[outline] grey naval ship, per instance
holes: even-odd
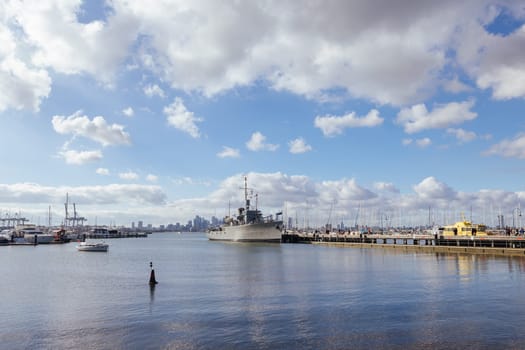
[[[281,242],[282,220],[278,219],[283,213],[277,213],[274,220],[273,215],[263,217],[261,211],[257,209],[257,196],[255,209],[250,209],[250,200],[248,196],[247,176],[244,179],[244,191],[245,207],[238,208],[238,215],[235,217],[225,216],[223,225],[211,229],[207,231],[208,240],[244,242]]]

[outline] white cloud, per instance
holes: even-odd
[[[402,145],[404,146],[408,146],[412,144],[414,144],[419,147],[421,148],[425,148],[431,145],[432,143],[431,139],[427,137],[424,138],[416,139],[415,140],[410,138],[404,139],[402,141]]]
[[[420,147],[423,148],[430,146],[432,142],[431,143],[431,139],[427,137],[428,138],[424,138],[418,139],[414,142]]]
[[[514,98],[525,97],[525,54],[522,48],[525,44],[525,26],[506,36],[489,34],[484,26],[493,20],[500,12],[505,11],[516,16],[516,18],[523,18],[523,13],[519,13],[522,9],[513,9],[508,2],[505,6],[489,6],[493,16],[489,16],[483,21],[470,21],[465,24],[463,30],[458,32],[457,45],[457,61],[476,82],[478,87],[492,90],[492,96],[496,99],[504,100]]]
[[[238,86],[245,86],[257,81],[268,81],[276,90],[286,90],[309,97],[326,96],[334,86],[344,90],[344,94],[372,100],[381,103],[406,103],[419,98],[439,84],[438,73],[447,62],[446,55],[447,45],[467,13],[474,19],[485,8],[461,3],[424,3],[400,5],[383,0],[364,2],[333,1],[328,5],[318,3],[304,4],[292,2],[223,3],[212,1],[186,3],[179,8],[167,3],[147,8],[139,1],[126,1],[126,9],[141,21],[141,32],[150,39],[145,44],[142,63],[161,76],[175,88],[190,91],[199,91],[208,97]],[[399,18],[411,18],[410,25]],[[432,41],[424,34],[432,32]],[[383,53],[396,52],[394,56]],[[237,28],[246,28],[241,33]]]
[[[60,134],[69,134],[81,136],[97,142],[104,146],[123,144],[127,145],[131,143],[129,134],[124,131],[124,126],[117,124],[111,124],[110,126],[102,116],[94,117],[92,121],[86,116],[82,116],[82,111],[78,111],[68,117],[55,115],[52,119],[52,123],[54,130]]]
[[[317,116],[314,121],[314,126],[322,130],[322,131],[325,136],[335,136],[343,133],[345,128],[366,127],[374,127],[382,124],[384,120],[383,118],[379,117],[379,112],[373,108],[365,117],[357,117],[354,111],[343,116],[333,116],[329,115],[323,116]]]
[[[212,96],[239,86],[248,86],[261,80],[275,90],[285,90],[311,98],[327,98],[331,95],[364,99],[381,104],[404,105],[417,102],[432,94],[440,85],[453,92],[465,91],[466,86],[455,77],[445,83],[441,75],[448,66],[466,70],[481,88],[492,88],[496,98],[510,98],[524,96],[523,74],[525,70],[523,47],[523,29],[504,37],[488,34],[484,27],[500,10],[521,11],[506,1],[503,6],[488,6],[486,1],[442,2],[426,2],[395,4],[386,0],[375,0],[364,3],[333,0],[327,5],[316,2],[307,5],[291,2],[225,3],[207,0],[175,6],[176,2],[167,2],[146,7],[138,0],[109,2],[101,18],[85,23],[79,21],[82,9],[81,2],[58,1],[33,3],[13,2],[6,3],[3,23],[17,23],[16,31],[5,25],[0,31],[4,48],[0,50],[0,57],[23,51],[21,64],[37,76],[15,79],[14,90],[27,84],[28,100],[20,104],[13,95],[5,106],[38,106],[42,98],[48,95],[51,82],[45,69],[64,74],[88,74],[110,86],[120,66],[148,68],[152,75],[173,88]],[[150,96],[166,96],[158,85],[150,84],[143,89]],[[17,48],[12,38],[23,39],[27,47]],[[447,56],[449,50],[457,50],[457,57]],[[384,52],[396,52],[393,56]]]
[[[261,151],[263,150],[274,151],[278,149],[279,145],[275,144],[273,144],[265,143],[266,137],[262,133],[258,132],[254,132],[251,136],[250,140],[246,142],[246,145],[249,150],[254,151]]]
[[[403,108],[398,114],[396,122],[404,127],[405,132],[410,134],[422,131],[427,129],[446,128],[451,125],[461,124],[466,121],[472,120],[477,117],[477,113],[471,111],[471,108],[475,105],[473,100],[449,103],[445,105],[439,105],[435,107],[433,111],[429,112],[424,104],[415,105],[410,108]]]
[[[96,171],[97,174],[106,176],[110,174],[109,170],[106,168],[97,168]]]
[[[454,77],[454,78],[443,83],[445,91],[447,91],[453,93],[458,93],[472,91],[473,89],[464,83],[459,80],[457,76]]]
[[[0,51],[0,112],[7,110],[9,108],[20,110],[25,109],[38,111],[41,101],[48,96],[51,90],[51,79],[46,71],[23,61],[17,52],[22,49],[19,44],[15,35],[10,30],[8,26],[3,23],[4,16],[3,5],[0,5],[0,40],[1,44]]]
[[[317,182],[306,176],[300,175],[289,175],[278,172],[276,173],[258,173],[238,174],[224,179],[215,190],[208,195],[198,199],[177,201],[177,208],[186,211],[189,217],[193,217],[191,208],[200,208],[201,212],[207,207],[210,216],[218,214],[217,208],[224,208],[224,215],[228,214],[228,202],[234,207],[243,205],[243,193],[241,189],[244,175],[248,176],[248,187],[253,188],[253,194],[258,194],[258,205],[265,214],[271,214],[281,210],[289,217],[299,220],[299,226],[305,225],[303,217],[314,227],[326,224],[329,217],[338,222],[341,218],[345,218],[345,223],[350,224],[347,219],[356,217],[356,210],[360,212],[358,224],[376,226],[380,225],[380,213],[388,213],[393,219],[392,224],[398,226],[428,224],[429,208],[433,211],[435,224],[448,224],[459,220],[461,211],[473,210],[475,222],[491,223],[481,217],[483,212],[494,203],[500,203],[504,213],[512,211],[518,201],[519,196],[525,196],[525,192],[520,193],[483,189],[476,192],[457,192],[445,183],[431,176],[414,185],[414,192],[406,193],[397,192],[396,186],[387,182],[377,183],[373,186],[380,192],[375,193],[366,189],[354,179],[345,179]]]
[[[167,116],[168,124],[188,134],[194,138],[200,138],[200,133],[196,123],[202,121],[202,119],[195,116],[193,112],[188,111],[183,102],[181,98],[177,97],[172,104],[164,108],[164,114]]]
[[[31,68],[21,61],[13,57],[2,58],[0,54],[0,112],[10,108],[19,110],[28,109],[38,112],[43,98],[47,98],[51,90],[51,80],[48,74],[45,70]],[[0,41],[3,39],[0,34]]]
[[[207,0],[175,6],[176,2],[167,2],[146,7],[138,0],[109,2],[102,18],[85,23],[79,21],[82,7],[80,2],[57,1],[33,3],[13,2],[4,5],[3,23],[17,23],[16,31],[5,25],[0,28],[0,37],[4,46],[0,51],[0,57],[14,56],[15,51],[23,51],[21,64],[34,76],[12,74],[13,70],[3,72],[3,78],[16,77],[11,91],[26,88],[27,101],[20,103],[15,96],[5,97],[4,107],[38,106],[41,99],[48,95],[51,82],[45,69],[64,74],[88,74],[110,86],[120,66],[136,67],[139,63],[156,77],[173,88],[212,96],[239,86],[248,86],[259,80],[277,90],[285,90],[311,98],[326,98],[331,95],[364,99],[381,104],[404,105],[417,102],[432,94],[440,85],[452,93],[465,91],[466,86],[455,77],[444,83],[441,74],[451,66],[466,70],[481,88],[492,88],[495,97],[501,99],[525,96],[525,86],[522,82],[525,70],[523,28],[505,37],[489,34],[484,27],[500,11],[522,11],[507,1],[501,6],[486,1],[394,3],[386,0],[376,0],[365,2],[332,1],[327,5],[316,2],[307,5],[291,2],[225,3]],[[158,85],[150,84],[143,91],[150,96],[166,96]],[[13,45],[14,37],[26,43],[24,49]],[[457,57],[447,56],[451,49],[457,51]],[[396,52],[393,56],[384,52]]]
[[[413,187],[418,196],[427,199],[431,198],[436,199],[446,199],[451,200],[457,197],[457,192],[450,187],[444,183],[439,181],[435,178],[431,176],[426,178],[419,183]]]
[[[239,158],[240,156],[240,152],[238,149],[230,148],[232,147],[223,146],[223,148],[221,152],[217,153],[217,156],[221,158]]]
[[[289,142],[289,149],[290,153],[294,154],[298,154],[307,152],[312,150],[311,146],[307,144],[303,138],[298,138]]]
[[[97,217],[99,223],[110,219],[128,225],[139,217],[161,224],[187,221],[197,214],[206,217],[227,215],[228,202],[234,207],[243,205],[244,196],[241,189],[244,175],[248,177],[248,185],[258,197],[258,206],[266,216],[282,210],[289,217],[300,218],[307,217],[313,227],[326,224],[328,218],[338,221],[344,217],[349,225],[348,218],[355,218],[357,209],[361,213],[357,222],[361,225],[376,226],[380,224],[380,213],[392,213],[393,225],[419,225],[428,223],[430,208],[436,224],[447,224],[458,220],[461,212],[473,210],[474,222],[494,223],[484,219],[483,212],[498,202],[498,212],[511,216],[518,202],[525,198],[525,192],[512,192],[500,190],[483,189],[473,192],[458,192],[445,183],[430,176],[413,186],[414,191],[409,193],[399,193],[396,186],[388,182],[376,182],[373,187],[379,192],[375,193],[365,188],[354,179],[345,179],[317,182],[305,175],[291,175],[278,173],[259,173],[237,174],[224,179],[208,194],[200,198],[169,200],[161,187],[152,185],[124,184],[113,184],[101,186],[67,186],[53,187],[30,183],[0,184],[0,207],[23,209],[25,215],[46,216],[48,205],[56,203],[60,209],[67,192],[82,216],[86,216],[92,225]],[[180,184],[186,185],[210,186],[203,181],[190,178],[179,178]],[[41,204],[41,213],[35,210]],[[217,208],[224,208],[223,213]]]
[[[149,97],[158,96],[162,98],[166,97],[165,96],[165,94],[163,90],[156,84],[151,85],[150,83],[143,88],[144,93]]]
[[[9,12],[13,17],[27,41],[32,45],[33,51],[31,59],[33,63],[39,66],[52,68],[54,71],[67,74],[75,74],[88,73],[106,84],[110,84],[114,77],[115,71],[119,64],[123,62],[128,53],[128,49],[138,34],[139,24],[136,17],[130,15],[126,9],[117,2],[113,4],[113,14],[109,12],[105,20],[95,20],[88,23],[79,23],[77,15],[80,10],[81,3],[77,1],[53,1],[36,3],[14,2],[9,4]]]
[[[17,183],[12,185],[0,184],[0,203],[27,203],[31,205],[39,203],[46,204],[46,208],[48,203],[63,203],[64,199],[66,193],[73,194],[76,203],[82,205],[93,205],[100,209],[100,205],[109,205],[113,206],[117,204],[124,205],[139,204],[137,205],[150,204],[160,205],[165,203],[166,199],[166,195],[159,186],[128,184],[113,184],[101,186],[63,186],[55,187],[47,186],[31,183]]]
[[[477,137],[476,133],[471,131],[467,131],[463,129],[459,128],[457,129],[453,128],[449,128],[448,130],[447,128],[447,133],[455,136],[460,143],[464,143],[472,141],[476,139]]]
[[[58,152],[59,157],[63,158],[67,164],[77,165],[81,165],[86,163],[98,161],[103,158],[102,152],[100,150],[86,151],[79,151],[67,149],[64,149]]]
[[[206,180],[198,179],[190,177],[180,177],[172,180],[174,184],[179,185],[194,185],[205,186],[207,187],[211,185],[210,181]]]
[[[498,155],[509,158],[525,159],[525,133],[519,133],[512,139],[508,139],[504,140],[499,143],[492,145],[488,150],[483,153],[486,155]]]
[[[374,188],[379,191],[383,191],[395,193],[399,193],[400,192],[398,188],[392,183],[386,182],[377,182],[375,183],[374,184]]]
[[[127,171],[129,172],[119,173],[119,177],[124,180],[137,180],[139,177],[137,173],[131,171]]]
[[[500,66],[499,65],[491,69],[485,73],[479,76],[477,80],[478,86],[482,88],[492,88],[494,98],[502,100],[520,97],[525,97],[525,63],[520,64],[522,65],[516,67]],[[520,58],[525,61],[525,54]],[[525,41],[524,39],[520,45],[525,45]]]
[[[148,174],[146,177],[146,180],[150,182],[154,182],[158,181],[158,176],[152,174]]]
[[[219,184],[219,188],[214,191],[207,197],[212,207],[228,206],[228,202],[232,201],[232,206],[237,205],[236,202],[242,204],[243,198],[243,193],[240,189],[244,183],[244,175],[248,180],[248,187],[253,189],[254,193],[259,194],[258,198],[260,207],[264,207],[265,213],[271,214],[272,210],[281,210],[285,201],[304,204],[305,200],[311,199],[312,203],[317,201],[317,193],[316,184],[306,176],[300,175],[289,175],[278,172],[274,173],[255,173],[251,172],[246,174],[236,174],[225,179]]]
[[[129,107],[122,110],[123,115],[127,116],[128,117],[132,117],[134,115],[134,111],[132,107]]]
[[[366,189],[359,185],[355,179],[342,179],[335,181],[323,181],[316,186],[320,200],[326,202],[326,203],[351,200],[356,201],[370,200],[378,196],[371,191]]]

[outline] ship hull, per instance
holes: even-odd
[[[24,236],[25,241],[32,244],[35,244],[35,238],[37,244],[48,244],[54,241],[54,235],[46,234],[41,234],[25,233]]]
[[[281,240],[281,232],[282,222],[278,221],[272,222],[237,225],[227,225],[221,226],[221,228],[217,230],[212,230],[207,232],[207,236],[209,240],[220,241],[247,242],[272,242],[279,243]]]

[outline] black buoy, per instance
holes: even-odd
[[[151,273],[150,274],[149,284],[150,286],[154,286],[158,283],[155,278],[155,273],[153,267],[152,262],[150,262]]]

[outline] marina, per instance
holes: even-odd
[[[147,238],[150,233],[126,230],[110,229],[103,227],[91,228],[88,226],[83,227],[83,230],[66,230],[62,228],[49,228],[45,227],[39,228],[34,225],[25,225],[24,230],[17,227],[13,229],[3,229],[0,238],[0,246],[28,246],[44,244],[60,244],[83,241],[87,239],[107,239],[130,238]]]
[[[510,235],[510,229],[507,235],[499,234],[499,231],[495,234],[482,224],[475,224],[464,219],[453,224],[422,230],[415,230],[411,229],[374,232],[370,230],[366,231],[333,231],[327,230],[323,232],[318,230],[313,232],[289,231],[283,231],[281,243],[295,243],[326,244],[344,247],[398,249],[434,253],[462,253],[479,254],[525,256],[525,236],[521,234]]]
[[[396,232],[323,231],[304,232],[297,230],[279,230],[282,221],[262,221],[245,224],[235,224],[227,223],[219,229],[215,228],[210,230],[205,234],[210,241],[255,242],[309,244],[327,245],[339,247],[356,248],[369,248],[392,249],[432,253],[456,253],[479,254],[511,256],[525,256],[525,237],[521,235],[500,235],[488,234],[484,225],[473,225],[466,221],[462,221],[437,229],[410,233],[411,230]],[[14,230],[4,229],[0,235],[0,246],[31,246],[43,244],[60,244],[72,242],[84,242],[88,240],[126,238],[147,238],[151,232],[141,232],[102,227],[94,227],[84,226],[82,230],[71,232],[61,228],[48,229],[45,231],[31,224],[18,225]],[[78,250],[104,250],[99,247],[83,247]],[[458,226],[463,234],[457,234]],[[179,236],[182,232],[174,232]],[[475,227],[474,234],[471,228]]]
[[[73,215],[70,211],[69,195],[66,193],[66,200],[64,204],[65,215],[61,225],[57,226],[51,225],[51,207],[49,207],[48,219],[49,221],[47,226],[29,223],[30,220],[17,213],[14,215],[7,215],[0,219],[0,245],[13,245],[18,246],[48,244],[59,244],[68,243],[72,241],[84,241],[88,239],[127,238],[146,238],[150,232],[136,230],[123,227],[118,227],[98,225],[84,225],[86,218],[79,215],[77,211],[76,204],[72,202],[73,210]]]

